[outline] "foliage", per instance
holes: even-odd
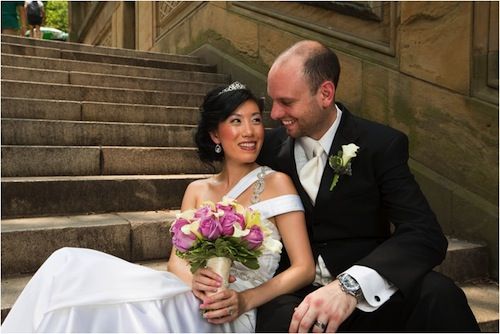
[[[241,263],[251,269],[258,269],[259,266],[257,258],[262,252],[253,250],[249,250],[240,238],[228,237],[222,237],[212,241],[204,240],[204,242],[200,242],[189,252],[181,252],[177,250],[176,254],[180,257],[186,259],[191,265],[191,270],[194,274],[196,270],[205,266],[208,259],[212,257],[225,257]]]
[[[56,28],[68,33],[68,1],[55,0],[57,1],[48,1],[44,2],[45,16],[45,21],[44,26]]]

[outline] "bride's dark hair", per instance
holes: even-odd
[[[208,92],[200,108],[200,117],[197,130],[195,134],[195,142],[197,146],[200,160],[207,163],[210,163],[223,160],[224,156],[223,152],[219,153],[215,152],[215,144],[210,136],[210,132],[215,131],[220,123],[227,119],[231,114],[235,110],[246,101],[251,100],[255,102],[259,107],[261,114],[263,110],[262,105],[249,89],[243,88],[223,92],[227,87],[225,87],[218,87]]]

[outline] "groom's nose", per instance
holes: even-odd
[[[278,103],[274,102],[273,102],[270,115],[273,120],[278,120],[285,116],[282,108],[280,107]]]

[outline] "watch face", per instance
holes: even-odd
[[[340,278],[343,284],[346,288],[347,289],[351,291],[356,291],[360,289],[360,287],[356,280],[349,275],[345,274],[347,275],[342,275],[342,277]]]

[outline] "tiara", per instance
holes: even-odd
[[[222,91],[217,94],[220,95],[224,93],[236,90],[246,89],[246,86],[241,83],[237,81],[235,81],[227,87],[222,90]]]

